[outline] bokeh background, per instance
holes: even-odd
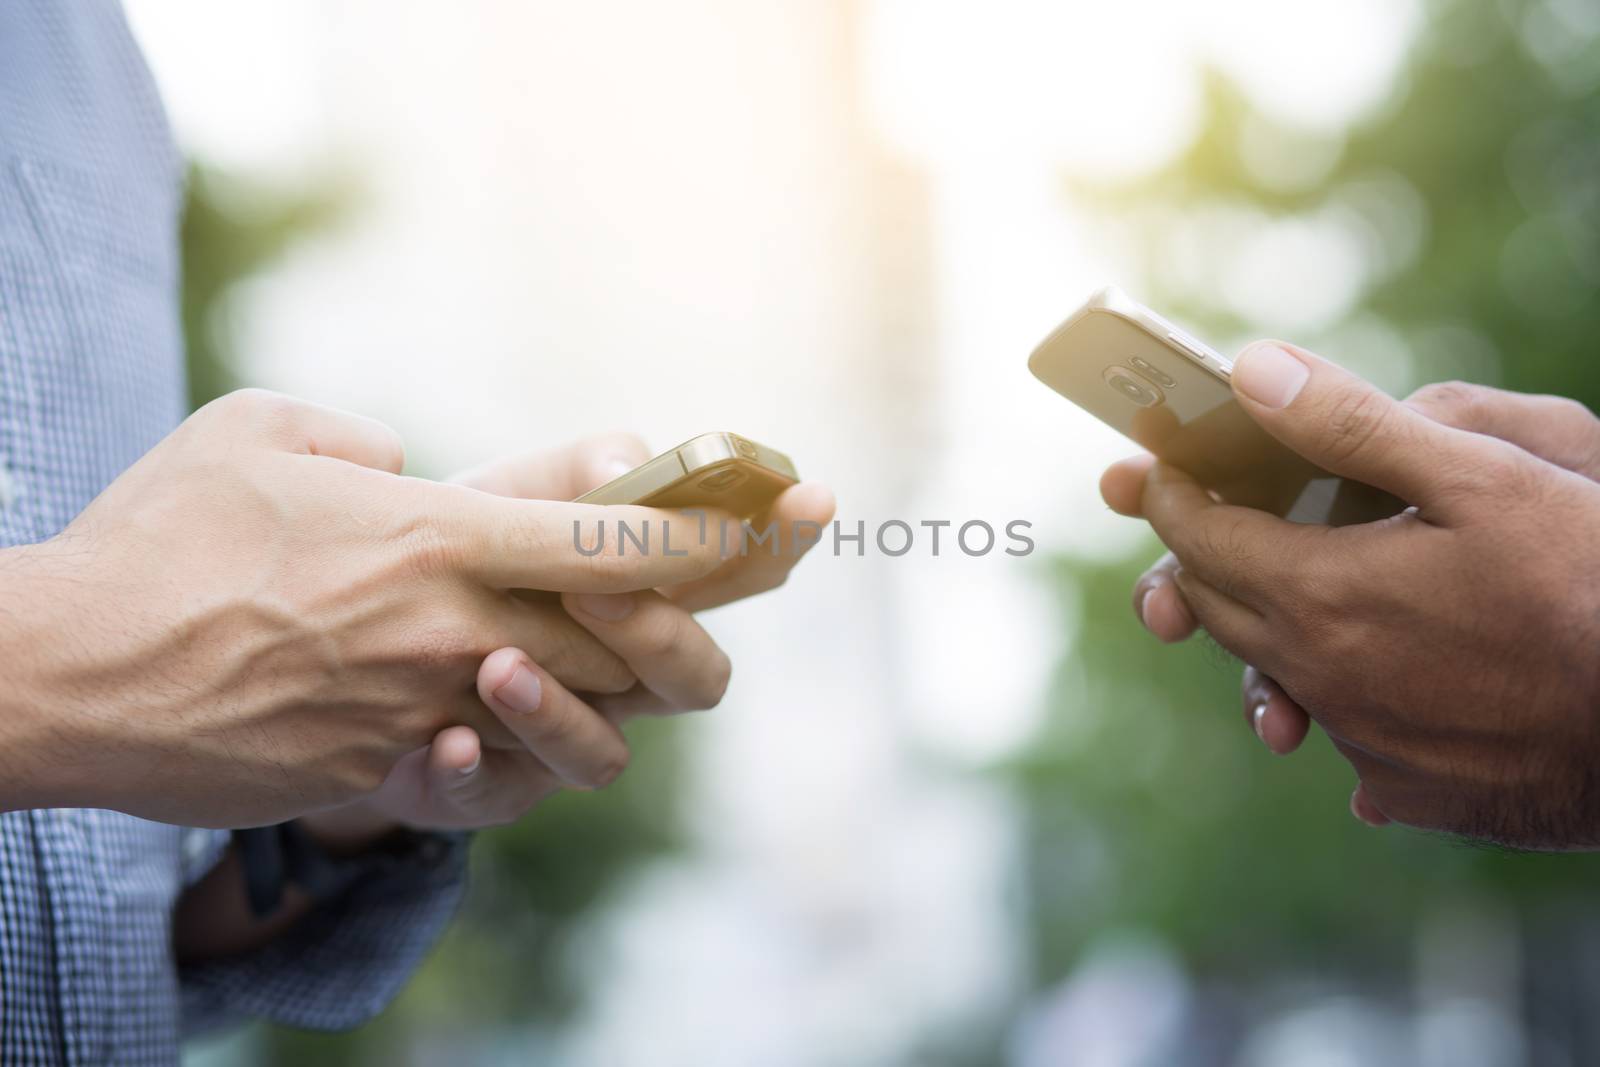
[[[1113,280],[1225,349],[1257,334],[1291,336],[1398,392],[1451,376],[1600,401],[1600,8],[1588,0],[1269,0],[955,3],[932,0],[539,0],[437,4],[359,0],[129,0],[193,170],[185,298],[196,402],[241,383],[264,385],[378,416],[401,430],[424,476],[601,430],[632,429],[661,447],[714,428],[775,444],[837,490],[844,521],[1031,520],[1040,551],[1025,559],[952,553],[810,559],[784,591],[707,617],[737,666],[726,704],[711,715],[637,726],[630,774],[605,794],[560,796],[519,825],[481,834],[467,910],[407,993],[381,1020],[353,1035],[307,1036],[262,1026],[193,1047],[190,1064],[957,1065],[1573,1065],[1600,1062],[1600,869],[1590,857],[1517,856],[1355,823],[1345,810],[1352,775],[1320,738],[1291,760],[1270,758],[1240,721],[1236,665],[1201,642],[1161,649],[1134,625],[1127,590],[1157,546],[1097,502],[1097,472],[1128,447],[1027,376],[1029,347],[1097,285]]]

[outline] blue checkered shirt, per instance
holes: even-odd
[[[183,414],[182,348],[177,318],[177,226],[181,170],[152,81],[114,0],[0,0],[0,547],[40,541],[58,533],[107,483],[175,426]],[[171,912],[180,893],[218,860],[228,840],[223,832],[182,829],[101,810],[32,810],[0,813],[0,1064],[165,1064],[177,1062],[180,1033],[254,1016],[319,1029],[347,1028],[372,1016],[395,994],[453,913],[463,882],[461,849],[377,861],[345,894],[260,951],[201,967],[179,968],[171,949]]]

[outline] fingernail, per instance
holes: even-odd
[[[621,621],[631,615],[635,607],[635,597],[629,593],[619,594],[583,594],[574,598],[577,605],[582,611],[603,620],[613,622]]]
[[[1252,712],[1252,722],[1254,731],[1258,737],[1270,750],[1272,746],[1268,742],[1263,729],[1265,716],[1269,705],[1264,701],[1255,706]]]
[[[1351,794],[1350,803],[1350,812],[1357,820],[1370,827],[1380,828],[1386,825],[1388,820],[1369,817],[1363,810],[1361,789],[1359,785]]]
[[[1148,587],[1140,597],[1138,610],[1141,623],[1148,630],[1154,631],[1148,614],[1151,597],[1160,583],[1156,583]]]
[[[1269,408],[1282,409],[1291,403],[1309,378],[1310,369],[1305,363],[1280,346],[1270,343],[1258,343],[1247,348],[1236,360],[1232,373],[1232,381],[1241,393],[1250,399]]]
[[[458,774],[462,777],[467,777],[475,773],[481,764],[481,751],[473,760],[470,764],[458,769]]]
[[[510,709],[523,714],[532,713],[539,708],[542,697],[542,687],[538,677],[524,666],[518,665],[511,678],[493,691],[494,697]]]
[[[634,465],[621,457],[612,457],[605,461],[602,466],[603,474],[606,482],[614,480],[633,469]]]

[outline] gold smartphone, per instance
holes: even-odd
[[[1230,387],[1231,364],[1215,351],[1112,286],[1098,291],[1034,350],[1028,367],[1042,382],[1165,461],[1184,470],[1229,502],[1263,509],[1296,521],[1340,525],[1371,521],[1400,513],[1406,505],[1386,492],[1337,477],[1306,460],[1266,433],[1238,404]]]
[[[612,505],[631,504],[665,508],[715,507],[744,520],[754,520],[766,512],[779,494],[800,480],[792,461],[784,454],[736,434],[717,432],[699,435],[578,498],[577,503]]]

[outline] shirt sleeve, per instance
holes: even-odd
[[[187,1036],[255,1018],[311,1030],[348,1030],[369,1020],[389,1005],[439,938],[458,908],[466,887],[467,835],[420,834],[408,848],[373,856],[341,895],[316,907],[283,935],[251,953],[180,968],[184,1032]]]

